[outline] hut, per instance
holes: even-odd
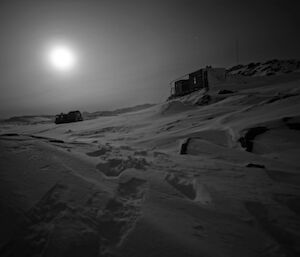
[[[171,97],[175,97],[182,96],[201,89],[205,89],[207,90],[217,84],[225,81],[226,77],[226,69],[224,68],[213,68],[210,66],[205,67],[207,68],[203,68],[183,76],[178,80],[171,82]]]
[[[59,114],[55,116],[55,124],[67,123],[74,122],[83,121],[82,114],[78,110],[76,111],[71,111],[68,113],[67,114],[63,113]]]

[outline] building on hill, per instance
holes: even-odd
[[[195,91],[202,89],[206,89],[207,90],[214,85],[225,81],[226,77],[226,69],[224,68],[213,68],[210,66],[205,67],[207,68],[203,68],[183,76],[178,80],[171,82],[171,97],[176,97],[188,94]]]
[[[55,116],[55,124],[67,123],[74,122],[83,121],[82,115],[80,111],[76,110],[78,111],[70,111],[68,114],[62,113]]]

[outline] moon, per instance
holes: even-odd
[[[49,60],[53,68],[54,68],[60,71],[68,71],[73,69],[75,65],[76,59],[75,53],[69,47],[65,46],[56,46],[52,48],[49,53]]]

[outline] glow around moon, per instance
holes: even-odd
[[[49,60],[52,67],[60,71],[68,71],[73,69],[76,63],[76,57],[74,52],[69,48],[65,46],[56,46],[52,48],[49,53]]]

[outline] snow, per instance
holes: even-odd
[[[101,116],[81,122],[57,125],[38,121],[31,116],[32,121],[25,124],[0,123],[0,204],[0,256],[203,256],[296,256],[300,251],[297,241],[299,237],[299,204],[300,162],[299,158],[300,74],[295,72],[270,76],[252,76],[235,79],[231,78],[207,92],[200,91],[140,110],[119,113],[113,116]],[[219,90],[229,90],[233,93],[218,95]]]
[[[229,74],[234,75],[239,74],[245,76],[269,76],[287,73],[295,72],[299,72],[300,70],[300,61],[292,59],[288,60],[280,60],[274,59],[263,63],[257,62],[259,63],[250,63],[246,65],[238,65],[233,67],[228,70]]]

